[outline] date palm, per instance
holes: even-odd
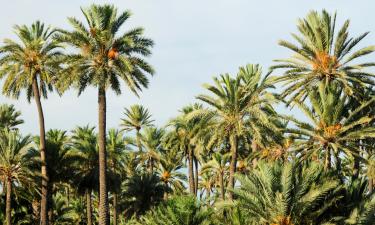
[[[307,96],[309,92],[321,84],[328,85],[334,83],[339,84],[348,95],[361,95],[362,89],[369,85],[374,85],[373,79],[374,75],[366,69],[375,65],[373,62],[355,62],[357,59],[361,59],[375,50],[375,46],[370,46],[355,50],[358,44],[367,36],[369,32],[364,33],[355,38],[348,36],[349,20],[345,21],[341,28],[337,32],[336,14],[330,15],[327,11],[323,10],[322,12],[312,11],[303,19],[299,19],[297,27],[300,34],[291,34],[297,43],[295,44],[282,40],[278,44],[294,52],[294,55],[287,59],[274,60],[279,63],[270,69],[286,69],[283,75],[277,78],[277,81],[284,83],[286,87],[282,94],[282,97],[290,97],[288,104],[295,100],[299,102],[303,101]]]
[[[304,167],[298,164],[288,162],[284,164],[278,163],[269,164],[260,162],[255,170],[252,170],[247,176],[241,175],[238,177],[241,185],[233,190],[236,197],[234,204],[237,207],[247,216],[247,224],[282,224],[287,225],[298,224],[302,225],[317,224],[322,224],[322,222],[328,222],[330,218],[324,214],[334,207],[341,197],[340,192],[341,188],[338,180],[330,177],[324,173],[321,167],[317,164],[313,164]]]
[[[202,128],[206,126],[208,121],[206,117],[198,117],[190,118],[190,115],[194,112],[198,110],[203,110],[203,106],[199,104],[194,104],[183,107],[180,111],[180,115],[168,122],[168,126],[173,128],[173,130],[167,134],[165,139],[166,147],[172,150],[177,151],[182,153],[188,162],[188,173],[189,187],[190,193],[196,195],[196,191],[197,187],[196,181],[194,173],[194,160],[199,157],[194,154],[198,143],[197,138],[198,134],[204,130]]]
[[[141,133],[140,133],[142,128],[148,127],[152,126],[153,120],[151,119],[151,115],[148,110],[148,109],[141,105],[133,105],[129,107],[131,108],[125,108],[124,114],[125,118],[122,119],[122,121],[121,125],[125,131],[135,131],[136,133],[136,140],[139,151],[140,152],[142,152],[142,145],[141,138],[142,140]]]
[[[74,181],[79,193],[85,195],[86,201],[87,225],[93,225],[92,206],[92,191],[98,189],[98,174],[99,170],[98,161],[98,151],[97,136],[95,132],[95,127],[85,126],[83,127],[78,127],[72,131],[72,138],[71,136],[72,147],[71,154],[80,159],[75,162],[72,166],[75,170],[75,174],[73,178]],[[86,162],[83,165],[82,162]]]
[[[4,129],[4,128],[8,129],[13,130],[17,129],[17,126],[24,123],[24,121],[19,117],[21,116],[21,112],[16,110],[14,106],[12,105],[2,104],[4,105],[0,105],[0,129]]]
[[[250,134],[252,140],[262,144],[267,140],[272,140],[276,139],[274,134],[278,132],[279,128],[275,122],[275,116],[276,114],[271,105],[276,99],[266,90],[271,87],[266,75],[263,79],[260,65],[252,65],[250,64],[245,67],[241,67],[237,76],[233,79],[229,74],[221,75],[214,79],[214,85],[206,84],[204,86],[212,95],[198,95],[198,99],[210,105],[213,109],[196,110],[195,116],[202,116],[211,115],[214,124],[208,129],[214,132],[211,136],[211,142],[218,142],[223,143],[225,139],[229,139],[231,157],[228,188],[233,189],[235,181],[234,176],[236,169],[238,153],[238,146],[239,140]],[[230,192],[228,196],[231,201],[234,196]]]
[[[47,171],[47,163],[45,149],[45,130],[44,115],[41,100],[42,97],[47,98],[47,92],[53,90],[53,84],[60,70],[60,62],[61,54],[59,51],[61,47],[56,41],[52,40],[55,30],[48,28],[41,22],[37,21],[29,27],[25,25],[19,26],[15,26],[15,33],[20,41],[18,42],[9,39],[5,39],[4,43],[0,48],[1,55],[0,62],[2,66],[0,70],[0,78],[5,80],[3,86],[2,92],[7,96],[18,98],[24,89],[29,102],[34,97],[38,112],[40,135],[41,140],[39,145],[42,164],[41,168],[42,180],[41,217],[41,225],[47,225],[47,214],[48,208],[47,204],[48,192],[47,188],[49,179]]]
[[[136,28],[124,33],[120,34],[120,29],[132,14],[128,11],[118,13],[116,8],[112,5],[92,5],[88,8],[82,9],[86,25],[75,18],[69,18],[69,21],[73,28],[73,31],[61,31],[64,33],[57,39],[80,51],[69,55],[66,59],[68,66],[65,78],[61,82],[65,87],[69,86],[72,82],[77,86],[80,94],[85,90],[87,86],[94,86],[98,91],[98,99],[99,113],[98,124],[99,136],[98,140],[99,148],[99,197],[100,201],[99,212],[99,225],[109,225],[108,202],[108,197],[106,180],[106,93],[110,88],[117,94],[121,94],[121,81],[125,82],[128,88],[137,95],[143,88],[148,86],[148,79],[146,75],[154,73],[153,68],[141,57],[150,55],[153,43],[150,39],[143,37],[143,28]]]
[[[160,153],[162,150],[162,139],[164,135],[165,131],[161,129],[154,127],[149,127],[144,130],[144,131],[141,136],[141,142],[145,149],[145,152],[142,152],[141,156],[142,160],[145,164],[151,174],[155,173],[154,172],[154,168],[158,161],[160,161]]]
[[[181,155],[177,152],[172,150],[173,151],[166,151],[161,154],[159,167],[158,170],[161,179],[165,186],[164,195],[164,200],[168,200],[168,195],[171,191],[174,194],[178,194],[183,193],[185,188],[184,183],[186,180],[186,176],[181,170],[183,167],[182,159]]]
[[[327,89],[322,87],[318,90],[310,91],[309,96],[311,103],[311,108],[303,103],[296,103],[306,116],[310,122],[301,122],[293,118],[288,118],[292,120],[296,127],[287,129],[288,132],[298,136],[298,143],[293,150],[302,153],[303,157],[308,157],[312,155],[323,156],[326,170],[330,168],[332,163],[332,155],[335,156],[337,170],[340,170],[340,154],[352,158],[360,158],[360,148],[358,148],[358,141],[373,138],[375,129],[371,124],[374,119],[372,115],[364,115],[360,117],[356,117],[365,111],[368,106],[374,103],[375,98],[362,102],[361,106],[356,108],[352,108],[351,102],[347,96],[341,93],[341,89],[334,85]]]
[[[29,166],[31,162],[27,156],[27,152],[31,149],[31,140],[30,136],[23,137],[16,131],[10,131],[5,129],[0,132],[0,177],[5,185],[6,193],[6,210],[5,214],[6,216],[5,220],[7,225],[11,225],[11,210],[12,212],[11,199],[13,186],[26,185],[30,184],[32,182],[31,177],[31,172]]]
[[[223,200],[225,200],[225,181],[224,183],[225,176],[228,170],[227,165],[227,164],[230,160],[230,156],[227,152],[227,154],[224,154],[217,152],[212,155],[212,159],[204,164],[202,165],[201,172],[202,174],[207,173],[212,174],[217,180],[218,181],[217,186],[220,187],[220,195]]]

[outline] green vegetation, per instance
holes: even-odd
[[[15,26],[17,41],[6,39],[0,47],[0,77],[3,81],[3,95],[18,98],[24,90],[28,99],[34,98],[38,111],[40,134],[34,137],[20,134],[19,125],[23,123],[21,112],[12,105],[0,105],[0,220],[8,224],[85,224],[116,225],[120,224],[179,225],[227,224],[294,225],[324,225],[375,224],[375,108],[374,75],[369,70],[375,63],[367,61],[375,46],[357,47],[367,32],[354,39],[349,36],[349,20],[337,30],[336,14],[312,11],[298,22],[298,34],[292,35],[296,43],[280,41],[280,45],[292,51],[291,57],[275,61],[269,72],[263,73],[261,65],[251,64],[241,67],[236,75],[223,74],[214,78],[212,84],[204,84],[205,94],[196,96],[196,103],[186,106],[163,127],[156,127],[151,112],[143,105],[134,105],[124,109],[124,118],[118,118],[118,127],[107,129],[106,124],[107,91],[111,90],[120,95],[122,82],[136,95],[148,86],[148,76],[155,72],[145,58],[150,55],[153,41],[143,36],[143,28],[137,28],[121,33],[119,31],[131,15],[129,11],[119,12],[113,5],[94,5],[82,9],[85,22],[69,17],[72,30],[50,29],[38,21],[29,26]],[[89,85],[98,90],[98,125],[77,127],[69,131],[59,130],[45,130],[44,115],[41,100],[54,90],[61,94],[73,87],[81,94]],[[305,121],[276,111],[279,106],[303,112]]]

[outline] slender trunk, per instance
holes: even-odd
[[[257,152],[258,150],[258,145],[255,140],[252,140],[251,146],[252,152],[253,154]],[[252,161],[252,164],[253,168],[256,168],[258,161],[257,157],[256,159],[255,157]]]
[[[69,206],[70,202],[70,195],[69,186],[67,186],[66,189],[67,203]]]
[[[330,149],[326,149],[326,150],[325,166],[324,167],[326,171],[331,169],[331,156]]]
[[[108,197],[106,181],[106,166],[107,168],[106,161],[106,95],[104,87],[99,87],[98,94],[99,115],[98,122],[99,131],[98,135],[99,153],[99,225],[109,225],[108,210]]]
[[[168,200],[168,185],[169,184],[165,183],[165,190],[163,196],[163,198],[165,201]]]
[[[154,165],[153,158],[150,158],[149,161],[149,171],[152,176],[154,172]]]
[[[87,221],[87,225],[92,225],[92,211],[91,194],[91,190],[86,190],[86,194],[85,192],[86,198],[86,211]]]
[[[370,194],[373,192],[374,188],[374,180],[372,178],[368,178],[368,190]]]
[[[113,225],[117,225],[118,210],[117,203],[117,193],[113,193]]]
[[[42,182],[41,194],[40,217],[40,224],[43,225],[47,225],[48,223],[48,218],[47,214],[48,210],[48,185],[49,179],[47,171],[46,148],[45,149],[46,144],[45,137],[45,127],[43,110],[41,102],[39,89],[37,81],[37,78],[34,78],[32,85],[35,102],[37,107],[39,120],[40,140],[40,147],[39,145],[40,151],[41,168]]]
[[[232,135],[230,138],[231,152],[231,157],[229,179],[228,189],[229,191],[228,196],[229,200],[233,200],[233,195],[232,191],[234,187],[235,181],[234,176],[236,171],[237,157],[237,137],[236,135]]]
[[[6,179],[6,214],[5,212],[6,218],[6,225],[11,225],[11,197],[12,187],[12,183],[10,179],[8,179],[10,178]]]
[[[193,167],[193,153],[191,148],[189,145],[188,150],[188,169],[189,185],[190,193],[193,194],[195,194],[195,189]]]
[[[221,192],[220,195],[221,193],[221,197],[224,201],[225,199],[225,195],[224,180],[224,174],[222,170],[220,173],[219,179]]]
[[[139,151],[140,154],[142,151],[141,139],[140,128],[137,128],[136,131],[136,140]]]
[[[193,155],[194,160],[195,170],[195,178],[194,176],[195,183],[194,181],[195,187],[195,194],[197,197],[198,187],[198,182],[199,176],[198,171],[199,173],[198,168],[198,161],[196,157],[194,156]]]

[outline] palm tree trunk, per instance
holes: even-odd
[[[106,95],[104,87],[100,86],[98,90],[98,96],[99,114],[98,123],[99,131],[98,135],[99,153],[99,225],[109,225],[108,210],[108,197],[106,181],[106,166],[107,168],[106,161]]]
[[[86,194],[85,192],[86,198],[86,209],[87,221],[87,225],[92,225],[92,213],[91,194],[91,190],[86,190]]]
[[[118,215],[116,214],[118,214],[117,199],[117,193],[113,193],[113,225],[117,225],[117,221],[118,219],[117,220]]]
[[[188,169],[189,185],[190,192],[193,196],[195,193],[195,185],[193,167],[193,153],[191,148],[189,145],[188,150]]]
[[[198,178],[199,178],[198,174],[199,176],[198,171],[199,173],[198,168],[198,161],[196,157],[194,156],[193,155],[194,159],[195,171],[195,178],[194,176],[195,183],[194,181],[195,189],[195,194],[197,197],[198,187]]]
[[[373,190],[374,186],[373,188],[374,183],[373,179],[369,178],[368,179],[368,190],[370,194],[374,191]]]
[[[234,176],[236,171],[237,157],[237,137],[236,135],[232,135],[230,138],[231,152],[231,158],[229,176],[229,180],[228,189],[230,190],[228,194],[228,196],[229,200],[233,200],[233,195],[232,191],[234,187],[235,181]]]
[[[142,151],[141,139],[140,128],[137,128],[136,131],[136,140],[139,151],[140,154]]]
[[[47,225],[48,223],[48,218],[47,214],[48,210],[48,183],[49,179],[47,171],[46,149],[45,148],[46,144],[45,143],[45,127],[43,110],[41,102],[39,89],[37,81],[37,78],[34,78],[32,85],[33,91],[34,96],[37,107],[39,119],[40,141],[40,147],[39,145],[40,151],[41,168],[42,182],[41,195],[40,218],[40,224],[43,225]]]
[[[6,181],[6,214],[5,212],[6,218],[6,225],[11,225],[11,197],[12,187],[12,183],[10,179],[8,178]]]
[[[225,173],[221,172],[219,178],[221,192],[220,195],[221,193],[221,197],[224,201],[225,199],[225,195],[224,180],[224,174]]]
[[[326,171],[331,169],[331,156],[330,149],[326,149],[326,154],[325,165],[324,167]]]
[[[359,159],[358,157],[354,157],[353,173],[353,179],[357,179],[359,176],[360,164]]]
[[[163,196],[163,198],[166,202],[168,199],[168,185],[169,184],[165,183],[165,190]]]

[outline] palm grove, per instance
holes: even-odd
[[[136,95],[148,86],[149,76],[155,73],[145,58],[150,55],[153,41],[143,35],[142,27],[121,32],[131,14],[127,11],[119,13],[113,5],[93,5],[81,10],[85,20],[80,21],[73,17],[68,18],[71,29],[67,30],[47,28],[42,22],[36,22],[29,26],[15,26],[16,40],[5,39],[0,48],[0,77],[3,81],[2,94],[14,98],[25,96],[37,106],[40,132],[38,136],[22,135],[17,127],[24,122],[21,113],[11,105],[0,105],[0,176],[1,180],[0,217],[5,224],[160,224],[261,224],[265,225],[358,224],[375,224],[375,159],[373,155],[375,133],[374,122],[375,103],[373,86],[374,82],[370,67],[375,65],[367,56],[375,50],[375,46],[359,47],[368,32],[354,38],[349,33],[349,20],[340,25],[336,23],[336,14],[312,11],[297,23],[298,32],[292,35],[294,42],[280,41],[280,45],[290,50],[291,54],[283,59],[277,59],[267,73],[263,73],[260,65],[251,64],[241,67],[236,75],[223,74],[214,78],[212,83],[204,85],[206,94],[198,95],[195,103],[182,108],[179,114],[162,127],[155,126],[151,112],[141,104],[126,108],[117,128],[106,128],[106,93],[111,90],[121,95],[121,82]],[[98,126],[78,126],[69,131],[55,129],[46,131],[42,101],[53,90],[61,95],[68,89],[76,89],[80,95],[89,85],[98,91]],[[278,113],[275,108],[279,105],[303,112],[305,120]]]

